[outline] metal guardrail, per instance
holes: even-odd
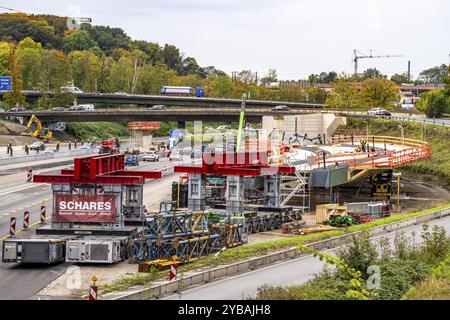
[[[214,268],[194,274],[185,276],[180,276],[180,279],[173,280],[134,292],[125,294],[119,297],[113,298],[113,300],[147,300],[156,298],[160,298],[166,295],[180,292],[192,286],[204,284],[220,279],[244,273],[282,261],[296,258],[307,255],[295,247],[289,249],[224,266]],[[398,230],[427,221],[444,217],[450,215],[450,208],[446,208],[415,217],[372,228],[368,230],[370,236],[372,237]],[[323,240],[312,243],[306,245],[316,250],[321,250],[335,248],[353,242],[353,237],[362,235],[365,231],[358,231],[352,233]]]
[[[332,138],[332,144],[352,144],[359,143],[362,139],[366,140],[368,147],[372,142],[376,144],[395,145],[403,148],[399,150],[386,150],[370,152],[361,152],[349,154],[344,154],[330,155],[325,157],[325,163],[330,165],[338,161],[340,165],[344,164],[350,167],[355,168],[361,167],[374,169],[383,168],[395,168],[413,162],[430,157],[431,153],[429,144],[423,141],[398,137],[382,136],[375,136],[371,135],[367,136],[339,136]],[[323,160],[318,158],[316,164],[317,165],[323,164]]]

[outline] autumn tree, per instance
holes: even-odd
[[[84,91],[89,92],[96,92],[98,89],[98,79],[100,78],[101,66],[100,58],[93,53],[89,51],[74,51],[68,54],[67,58],[71,68],[73,80],[75,85]]]
[[[4,101],[6,102],[9,107],[13,107],[17,105],[24,106],[25,104],[25,98],[22,92],[23,88],[23,83],[21,77],[21,67],[17,60],[15,53],[15,48],[11,48],[8,58],[8,64],[9,74],[12,79],[12,90],[5,93],[4,97]]]
[[[12,44],[8,42],[0,42],[0,75],[4,76],[9,75],[9,58],[10,52],[12,48]]]
[[[21,74],[24,89],[33,89],[38,87],[39,79],[42,66],[43,49],[41,44],[36,42],[30,38],[27,37],[18,43],[16,51],[16,55],[18,62],[21,66],[22,73]]]
[[[363,105],[363,100],[359,91],[357,83],[353,80],[345,77],[337,78],[334,89],[330,94],[326,100],[325,105],[330,108],[351,109],[360,109]]]
[[[384,79],[366,79],[361,85],[361,95],[366,107],[370,108],[377,107],[381,107],[385,108],[392,109],[392,103],[396,103],[400,100],[399,93],[399,88],[391,81]]]

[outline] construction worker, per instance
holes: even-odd
[[[365,139],[362,139],[361,142],[361,148],[362,152],[366,152],[366,143]]]

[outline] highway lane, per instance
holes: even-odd
[[[426,118],[422,118],[411,116],[412,117],[406,116],[390,116],[392,117],[387,117],[387,118],[404,121],[406,122],[411,121],[419,123],[426,123],[427,125],[446,126],[450,126],[450,119],[438,119]]]
[[[66,263],[55,265],[25,265],[0,263],[0,299],[28,299],[30,298],[60,276],[65,273],[67,268],[70,264]],[[0,177],[0,194],[4,193],[13,192],[0,197],[0,212],[11,210],[15,210],[20,205],[21,207],[36,201],[42,197],[51,197],[51,193],[50,186],[46,184],[38,185],[34,187],[27,188],[21,191],[13,191],[23,187],[27,187],[31,185],[23,181],[23,173]],[[144,186],[144,197],[145,203],[150,205],[153,209],[157,209],[157,203],[167,197],[166,193],[171,191],[170,185],[177,177],[172,175],[163,178],[162,181],[156,180],[147,181]],[[128,168],[130,170],[160,170],[165,166],[169,168],[173,164],[166,158],[162,158],[159,162],[140,162],[140,166]],[[21,211],[4,217],[0,217],[0,239],[8,235],[9,231],[9,220],[11,216],[17,216],[18,230],[22,227],[23,211]],[[39,222],[39,211],[40,203],[30,207],[31,218],[31,222]],[[33,235],[34,229],[25,233],[18,233],[18,237],[25,235]],[[49,216],[51,212],[51,204],[50,203],[47,211]],[[170,168],[167,172],[171,172]]]
[[[184,291],[180,294],[171,295],[163,298],[165,300],[211,300],[209,299],[220,300],[228,299],[232,300],[241,299],[251,296],[255,296],[259,287],[265,284],[275,285],[277,286],[296,285],[304,283],[310,279],[323,268],[323,262],[310,255],[291,260],[282,262],[260,269],[233,277],[213,282]],[[419,243],[419,239],[422,229],[422,224],[421,224],[404,229],[405,235],[412,238],[413,231],[415,234],[415,243]],[[448,234],[450,231],[450,217],[446,217],[428,222],[429,226],[436,225],[444,226]],[[378,241],[383,237],[388,238],[392,243],[396,232],[373,238],[372,241]],[[339,249],[326,250],[331,253],[335,253]]]
[[[11,217],[16,217],[17,221],[17,230],[19,230],[23,224],[23,217],[25,209],[30,212],[30,224],[40,220],[40,202],[46,199],[47,211],[47,215],[50,215],[52,208],[52,204],[50,200],[52,195],[50,184],[26,183],[26,172],[20,172],[12,175],[0,176],[0,241],[9,234],[9,225]],[[127,167],[127,170],[161,170],[165,165],[168,169],[168,174],[172,173],[174,169],[170,169],[174,164],[166,158],[162,158],[157,162],[140,162],[140,165],[135,167]],[[54,168],[44,170],[40,170],[36,173],[47,173],[55,171],[69,166],[59,166]]]

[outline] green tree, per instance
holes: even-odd
[[[275,69],[269,69],[268,73],[260,80],[261,84],[261,85],[265,85],[272,82],[276,82],[278,81],[277,72]]]
[[[309,75],[308,80],[311,84],[316,83],[334,83],[338,76],[336,72],[332,71],[330,72],[321,72],[318,76],[317,74],[313,74]]]
[[[45,20],[32,20],[27,17],[13,16],[12,17],[7,14],[3,14],[0,18],[0,40],[13,41],[16,43],[27,37],[31,38],[35,41],[41,43],[45,47],[59,47],[59,42],[55,34],[53,27],[49,26]]]
[[[173,79],[176,77],[176,73],[174,70],[170,69],[163,63],[153,65],[147,64],[143,67],[141,71],[139,92],[146,94],[159,94],[161,87],[169,84],[173,83]]]
[[[172,45],[167,44],[166,43],[161,51],[161,53],[162,61],[170,68],[171,68],[179,72],[181,64],[183,60],[181,55],[179,49]]]
[[[213,66],[208,66],[204,68],[203,69],[205,74],[207,78],[209,77],[226,76],[227,76],[225,72],[217,69]]]
[[[100,76],[101,66],[100,59],[93,53],[89,51],[74,51],[69,53],[67,57],[69,62],[71,66],[73,79],[75,86],[76,86],[87,92],[96,92],[98,89],[98,85],[97,83]]]
[[[444,91],[445,95],[450,98],[450,66],[449,64],[447,75],[445,78],[444,82],[445,86]]]
[[[110,85],[110,89],[113,91],[120,91],[131,92],[131,86],[133,75],[133,64],[131,59],[127,56],[123,55],[118,60],[113,62],[109,74],[108,81]]]
[[[39,82],[40,73],[42,66],[43,49],[41,44],[36,42],[27,36],[26,38],[19,42],[17,46],[16,53],[17,59],[22,68],[22,72],[21,76],[23,81],[23,85],[25,89],[33,89],[37,87]]]
[[[400,74],[395,74],[391,76],[390,80],[397,84],[397,85],[401,85],[403,83],[409,83],[407,75],[404,73]]]
[[[448,74],[448,66],[444,64],[439,65],[441,66],[437,66],[423,71],[419,74],[418,81],[419,83],[432,84],[438,84],[443,83],[445,79]]]
[[[378,69],[374,68],[370,68],[366,70],[365,70],[361,76],[362,81],[363,80],[368,79],[374,79],[379,78],[383,79],[387,78],[387,76],[382,74]]]
[[[399,90],[397,86],[391,81],[383,79],[366,79],[361,85],[361,94],[364,101],[367,107],[371,108],[375,107],[392,108],[392,103],[397,103],[399,100]]]
[[[9,69],[9,56],[12,49],[12,44],[8,42],[0,42],[0,75],[4,76],[9,75],[10,70]]]
[[[434,118],[438,118],[450,108],[450,103],[449,98],[445,95],[443,90],[433,90],[426,93],[422,94],[417,107],[419,111],[425,112],[428,117]]]
[[[359,91],[357,83],[352,79],[344,77],[339,77],[336,81],[334,89],[329,95],[325,102],[325,105],[330,108],[355,109],[360,109],[363,105],[363,100]]]
[[[208,94],[208,96],[215,97],[233,97],[234,91],[234,86],[233,82],[230,77],[221,75],[223,76],[218,76],[210,78],[209,78],[205,87],[205,90]]]
[[[304,88],[305,93],[307,98],[307,102],[311,103],[315,103],[324,104],[328,96],[328,93],[324,89],[314,86],[310,86]]]
[[[188,57],[184,59],[183,60],[179,68],[179,75],[183,76],[190,75],[198,75],[203,78],[207,77],[204,71],[200,66],[195,59],[191,57]]]
[[[70,65],[66,55],[62,51],[54,50],[44,50],[42,61],[42,68],[40,74],[39,86],[39,90],[44,91],[58,91],[62,86],[66,86],[72,81],[72,77]]]
[[[82,50],[87,50],[98,45],[95,42],[91,40],[87,32],[83,30],[76,30],[71,32],[65,36],[62,40],[62,48],[65,53],[68,53],[73,51]]]
[[[13,106],[18,105],[25,106],[25,98],[22,92],[23,88],[23,83],[21,77],[21,67],[16,58],[15,52],[15,48],[10,51],[8,59],[8,68],[10,71],[10,75],[12,79],[12,91],[8,91],[4,96],[4,100],[8,105],[10,107],[15,107]]]
[[[129,36],[120,28],[112,28],[108,26],[93,26],[89,24],[82,24],[81,29],[87,32],[92,40],[96,42],[101,50],[110,56],[114,49],[122,48],[123,49],[127,49],[131,40]]]

